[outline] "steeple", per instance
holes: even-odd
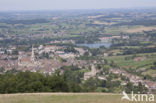
[[[31,58],[31,62],[34,62],[35,60],[35,58],[34,49],[32,45],[32,49]]]

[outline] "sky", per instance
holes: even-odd
[[[152,7],[156,7],[156,0],[0,0],[0,11],[17,10],[57,10],[74,9],[97,9],[114,8],[135,8]]]

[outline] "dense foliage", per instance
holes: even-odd
[[[67,92],[69,89],[67,84],[63,79],[62,77],[55,75],[51,76],[41,75],[43,74],[28,72],[29,71],[25,72],[20,72],[16,74],[6,73],[8,74],[0,75],[0,93],[16,93],[21,92],[19,93],[30,92]]]
[[[108,80],[100,80],[97,78],[91,78],[85,81],[84,81],[80,78],[83,78],[83,72],[78,67],[74,66],[69,66],[71,67],[63,67],[60,69],[64,71],[64,72],[61,76],[59,69],[55,74],[51,75],[42,74],[37,72],[36,73],[28,71],[24,72],[18,71],[14,69],[5,73],[0,75],[0,93],[4,93],[2,94],[9,93],[27,93],[46,92],[119,92],[123,90],[121,89],[126,89],[127,92],[134,90],[136,92],[140,91],[145,92],[146,92],[147,89],[142,85],[140,84],[138,87],[131,84],[129,88],[129,84],[125,86],[126,87],[119,85],[122,83],[119,81],[112,81],[114,77],[115,79],[117,76],[111,73],[107,79]],[[1,71],[3,71],[3,68],[1,68]]]

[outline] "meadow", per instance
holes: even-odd
[[[0,97],[0,103],[134,103],[136,102],[128,101],[127,100],[121,101],[121,99],[122,95],[114,94],[97,93],[35,93],[33,94],[1,94]],[[143,103],[147,103],[145,102],[140,102]]]

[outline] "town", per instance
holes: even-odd
[[[38,12],[34,15],[27,13],[19,15],[16,13],[10,14],[13,20],[8,19],[6,20],[2,18],[5,14],[0,18],[0,75],[3,76],[10,74],[15,75],[22,72],[25,73],[29,72],[34,73],[39,73],[47,78],[50,76],[56,75],[64,80],[68,85],[73,84],[68,91],[83,92],[97,92],[116,93],[120,93],[124,90],[129,93],[133,90],[136,92],[147,93],[156,93],[156,37],[155,35],[156,31],[156,21],[155,10],[149,12],[145,10],[147,12],[135,11],[125,11],[116,13],[115,11],[109,12],[103,11],[95,13],[88,10],[89,14],[84,13],[68,14],[62,12],[61,15],[53,13],[45,14]],[[14,91],[7,91],[5,87],[0,92],[5,93],[14,93]],[[53,89],[43,89],[42,92],[53,91]],[[1,86],[5,85],[5,82],[0,80]],[[42,15],[42,18],[35,16],[37,15]],[[34,88],[34,92],[38,92],[38,90]],[[129,23],[125,21],[129,19]],[[28,20],[26,16],[30,17]],[[27,92],[32,91],[28,89]],[[66,15],[66,17],[62,16],[62,15]],[[149,19],[146,19],[147,15]],[[45,87],[47,86],[43,83]]]

